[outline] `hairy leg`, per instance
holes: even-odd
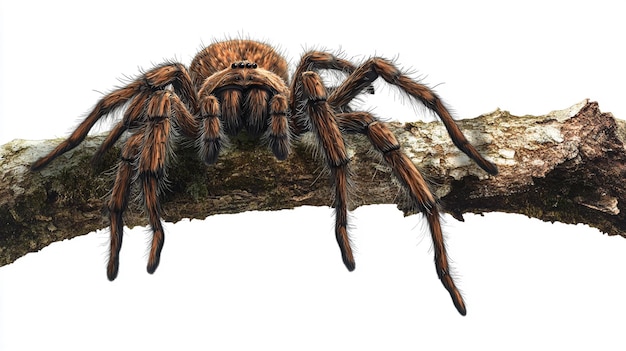
[[[164,243],[164,233],[160,214],[159,193],[165,184],[166,168],[170,151],[170,139],[172,112],[171,93],[167,91],[159,91],[153,95],[147,104],[146,113],[146,123],[144,129],[142,144],[139,151],[138,172],[145,207],[153,234],[151,248],[149,252],[147,269],[149,273],[153,273],[159,265],[161,251]]]
[[[116,125],[94,157],[94,163],[104,154],[135,121],[133,117],[143,115],[137,111],[142,108],[143,102],[149,94],[163,89],[171,84],[174,91],[182,100],[187,108],[193,111],[197,110],[196,93],[186,68],[180,63],[164,63],[144,73],[135,80],[124,87],[117,89],[103,97],[69,137],[57,146],[54,150],[31,165],[31,170],[36,171],[42,169],[60,155],[74,148],[82,142],[93,127],[101,118],[122,107],[128,102],[132,100],[129,110],[134,110],[126,113],[124,120]]]
[[[145,108],[145,104],[150,95],[151,91],[142,91],[132,98],[132,100],[124,114],[122,121],[118,122],[109,133],[92,158],[92,163],[93,165],[97,164],[108,150],[112,148],[122,135],[129,129],[138,126],[141,121],[139,120],[144,117],[143,112]]]
[[[123,226],[124,228],[123,214],[127,208],[130,195],[130,190],[135,170],[135,164],[143,137],[143,133],[140,130],[129,138],[123,147],[113,189],[108,202],[108,207],[110,222],[110,253],[107,268],[107,277],[112,282],[117,276],[119,268],[119,255],[121,248],[123,236]]]
[[[412,98],[420,102],[426,107],[437,114],[444,124],[454,144],[479,165],[482,169],[491,174],[497,174],[497,166],[483,158],[465,137],[438,95],[426,86],[415,81],[403,73],[390,61],[380,58],[371,58],[353,72],[328,98],[329,104],[334,108],[346,105],[358,95],[377,78],[381,77],[388,83],[396,86]]]
[[[303,80],[302,82],[303,73],[308,71],[317,72],[320,70],[332,70],[342,72],[346,74],[352,73],[357,68],[354,64],[347,60],[338,57],[329,53],[321,51],[309,51],[303,55],[294,73],[290,86],[290,97],[289,104],[291,111],[295,114],[295,118],[291,122],[291,127],[295,134],[299,135],[307,131],[308,126],[302,122],[300,116],[303,111],[301,104],[303,100]]]
[[[435,264],[438,277],[450,295],[456,308],[464,316],[466,312],[464,301],[451,276],[444,238],[440,222],[439,206],[427,183],[413,163],[401,150],[400,145],[394,135],[384,123],[378,121],[372,114],[365,112],[337,114],[337,121],[343,131],[350,133],[358,133],[366,135],[374,147],[382,156],[385,161],[391,168],[396,178],[407,193],[410,203],[414,209],[423,213],[428,222],[434,248]]]
[[[36,171],[45,167],[57,157],[74,148],[82,142],[98,120],[104,116],[110,113],[114,110],[122,106],[130,99],[139,92],[141,82],[133,82],[125,87],[116,90],[108,94],[99,101],[89,115],[83,120],[72,134],[47,155],[34,162],[31,166],[31,170]]]
[[[347,186],[349,157],[348,157],[343,137],[332,112],[326,101],[326,91],[319,76],[313,72],[305,72],[302,74],[303,96],[307,104],[310,128],[317,139],[327,165],[331,173],[331,178],[334,189],[335,224],[335,232],[345,266],[351,271],[355,269],[355,263],[347,231],[347,219],[348,215],[347,206],[348,201]]]

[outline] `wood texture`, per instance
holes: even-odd
[[[408,156],[419,166],[440,198],[445,210],[459,220],[465,212],[480,213],[494,211],[520,213],[547,221],[570,223],[585,223],[610,235],[626,236],[626,191],[623,184],[626,174],[626,123],[600,111],[598,103],[584,101],[567,109],[540,116],[513,116],[501,110],[457,122],[471,143],[499,167],[500,175],[489,176],[455,148],[440,122],[424,123],[390,124]],[[8,264],[29,252],[37,251],[51,243],[107,227],[108,220],[103,208],[113,182],[119,149],[109,152],[102,163],[93,169],[89,160],[105,136],[93,136],[72,151],[60,157],[39,173],[31,173],[28,166],[62,140],[34,141],[16,140],[0,147],[0,265]],[[233,148],[222,154],[214,166],[208,167],[200,162],[194,150],[182,148],[177,151],[177,162],[169,171],[170,189],[162,198],[164,219],[173,222],[186,218],[204,218],[212,214],[291,208],[304,205],[330,205],[332,200],[327,173],[315,157],[307,136],[295,146],[293,154],[285,161],[277,161],[269,150],[243,136],[233,141]],[[384,167],[364,137],[350,137],[349,141],[353,189],[351,193],[352,207],[378,203],[398,203],[403,211],[402,196],[391,179],[390,171]],[[127,226],[146,225],[142,209],[136,204],[125,215]]]

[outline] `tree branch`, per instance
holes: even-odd
[[[596,102],[584,101],[568,109],[541,116],[514,116],[500,110],[472,119],[458,122],[468,139],[485,155],[499,166],[500,174],[494,177],[487,175],[454,147],[441,123],[391,123],[392,127],[407,153],[429,178],[446,211],[459,220],[465,212],[479,213],[493,211],[520,213],[547,221],[587,224],[611,235],[626,236],[626,198],[623,184],[626,174],[626,123],[614,119],[610,113],[601,113]],[[71,238],[107,226],[103,208],[113,181],[113,172],[119,150],[112,150],[95,170],[90,167],[90,158],[104,136],[94,136],[72,151],[60,157],[40,173],[31,173],[28,168],[33,161],[46,153],[61,140],[35,141],[16,140],[3,146],[0,155],[0,265],[8,264],[27,253],[36,251],[55,241]],[[234,148],[222,155],[216,165],[207,167],[200,163],[192,149],[178,149],[176,165],[169,170],[170,188],[163,196],[164,220],[175,222],[183,218],[204,218],[209,215],[257,210],[274,210],[306,205],[330,205],[331,194],[321,163],[313,158],[306,138],[295,146],[294,152],[287,161],[277,162],[268,150],[243,137],[233,140]],[[364,204],[402,202],[400,193],[391,180],[390,172],[371,151],[367,139],[350,136],[353,180],[352,199],[354,208]],[[146,225],[140,205],[134,205],[125,216],[128,226]]]

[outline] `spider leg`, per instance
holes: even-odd
[[[137,123],[139,118],[143,116],[143,111],[145,107],[145,103],[151,93],[148,91],[142,91],[132,99],[132,101],[124,114],[122,121],[118,122],[109,133],[106,138],[92,157],[92,165],[96,165],[101,160],[104,155],[117,141],[126,131]]]
[[[347,221],[348,213],[347,209],[348,195],[347,190],[348,168],[349,159],[342,134],[335,120],[334,115],[327,102],[326,90],[319,76],[314,72],[307,71],[302,74],[303,98],[307,101],[308,121],[309,127],[317,139],[326,163],[330,170],[332,183],[334,187],[335,231],[336,237],[342,256],[343,262],[349,271],[355,270],[355,263],[347,231]]]
[[[47,155],[34,162],[31,166],[31,170],[36,171],[42,169],[57,157],[66,152],[73,149],[83,141],[91,129],[99,119],[125,104],[131,98],[138,93],[141,86],[140,82],[133,82],[127,86],[116,90],[103,97],[96,105],[86,118],[67,139],[62,142],[53,150]]]
[[[151,91],[162,90],[171,85],[173,91],[193,114],[197,111],[197,94],[188,71],[186,67],[182,64],[174,62],[167,62],[154,68],[147,72],[140,78]]]
[[[184,65],[177,63],[165,63],[146,72],[137,79],[122,88],[117,89],[102,98],[71,135],[47,155],[34,162],[31,166],[31,170],[36,171],[46,166],[58,156],[74,148],[82,142],[93,127],[101,118],[120,108],[134,97],[139,97],[134,108],[140,108],[145,97],[146,91],[152,92],[163,89],[170,85],[192,111],[197,110],[196,94],[189,75]],[[108,150],[130,125],[130,121],[123,121],[114,128],[94,157],[94,164]],[[127,116],[140,116],[135,111]]]
[[[347,73],[351,73],[356,69],[355,65],[348,61],[326,52],[320,51],[310,51],[303,55],[294,73],[294,78],[290,87],[291,95],[290,104],[293,110],[296,108],[295,103],[301,101],[303,94],[302,87],[303,73],[309,71],[317,72],[319,70],[324,69],[335,70]]]
[[[151,91],[142,91],[139,95],[135,96],[126,111],[122,120],[116,124],[109,133],[92,158],[92,165],[96,165],[106,152],[113,146],[123,133],[130,129],[135,128],[139,125],[139,119],[144,116],[145,103],[152,93]],[[180,99],[177,95],[172,95],[173,108],[178,112],[176,120],[178,129],[187,137],[191,139],[195,139],[197,135],[197,127],[194,119],[188,110],[188,108]]]
[[[143,138],[143,133],[138,132],[130,137],[126,142],[121,153],[121,159],[118,167],[114,185],[108,204],[108,208],[110,220],[110,252],[107,270],[107,277],[111,282],[117,277],[119,266],[119,255],[122,243],[124,222],[123,219],[123,213],[127,209],[130,193],[130,189],[135,171],[135,162],[138,155],[139,148]]]
[[[123,213],[127,208],[130,189],[134,174],[138,170],[144,196],[145,205],[153,231],[153,240],[149,262],[148,271],[152,273],[158,265],[160,254],[163,244],[163,230],[160,220],[160,211],[158,201],[158,195],[164,181],[165,175],[164,169],[167,158],[170,126],[170,122],[188,138],[197,135],[197,129],[193,118],[177,95],[167,90],[161,90],[141,97],[145,100],[138,100],[137,104],[129,107],[125,116],[126,121],[135,121],[139,119],[146,119],[146,124],[138,128],[129,138],[124,145],[114,185],[108,205],[111,231],[110,254],[107,272],[109,280],[114,280],[117,276],[119,264],[119,253],[122,245],[123,229]],[[112,132],[106,140],[115,140],[111,136]],[[122,123],[121,121],[114,130]]]
[[[327,52],[319,51],[310,51],[303,55],[294,73],[293,79],[290,86],[290,98],[289,105],[296,114],[296,118],[292,120],[292,128],[296,135],[299,135],[306,131],[306,125],[300,124],[301,120],[299,115],[304,111],[298,104],[303,100],[302,73],[309,71],[316,72],[320,70],[331,70],[343,72],[350,75],[357,68],[354,64],[347,60],[338,57]],[[374,93],[372,85],[365,89],[370,93]],[[335,87],[329,89],[327,93],[335,89]]]
[[[192,114],[188,109],[188,105],[184,103],[182,99],[175,93],[169,94],[172,111],[173,115],[173,119],[175,130],[179,131],[186,137],[190,139],[195,140],[199,134],[197,121]]]
[[[166,90],[156,91],[147,103],[146,110],[146,119],[141,146],[139,150],[138,167],[138,177],[140,181],[143,196],[143,200],[153,234],[148,259],[147,271],[152,274],[159,265],[161,251],[164,243],[164,232],[160,217],[161,211],[158,196],[165,183],[166,171],[166,166],[171,150],[169,145],[172,117],[172,93]]]
[[[426,107],[437,114],[444,124],[455,146],[473,160],[484,170],[490,174],[494,175],[498,173],[497,166],[483,158],[480,154],[469,142],[465,137],[438,95],[426,86],[415,81],[403,73],[391,62],[382,58],[371,58],[353,72],[328,98],[328,103],[334,108],[347,105],[351,101],[365,88],[374,82],[378,77],[382,77],[387,83],[397,86],[411,97],[419,101]]]
[[[382,156],[385,161],[392,169],[393,173],[400,183],[403,189],[407,191],[410,202],[414,209],[423,213],[427,219],[434,247],[435,264],[438,277],[450,295],[456,308],[462,316],[467,314],[463,298],[456,286],[450,273],[449,261],[445,246],[444,238],[440,222],[439,206],[435,197],[430,190],[428,184],[412,162],[401,150],[400,145],[394,135],[384,123],[380,122],[371,114],[367,112],[354,112],[350,113],[337,114],[337,121],[342,130],[348,133],[358,133],[366,135],[374,147]]]

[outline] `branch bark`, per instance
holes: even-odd
[[[465,212],[482,213],[492,211],[520,213],[547,221],[588,224],[610,235],[626,236],[626,193],[623,184],[626,174],[626,123],[600,111],[597,103],[584,101],[567,109],[540,116],[514,116],[500,110],[458,123],[472,144],[499,166],[500,174],[494,177],[483,172],[453,146],[440,122],[424,123],[390,124],[407,153],[432,182],[432,186],[447,211],[460,220]],[[35,141],[16,140],[3,146],[0,152],[0,265],[8,264],[29,252],[37,251],[53,242],[74,237],[107,226],[103,208],[113,181],[113,172],[119,150],[112,150],[95,170],[90,165],[90,158],[104,136],[94,136],[87,139],[82,145],[62,156],[40,173],[31,173],[28,168],[33,161],[47,152],[61,140]],[[268,149],[242,137],[233,141],[234,147],[222,156],[216,165],[208,168],[198,161],[193,150],[184,148],[178,150],[176,164],[169,171],[169,190],[163,196],[164,219],[173,222],[186,218],[203,218],[213,214],[291,208],[304,205],[330,205],[331,194],[321,164],[313,158],[307,138],[297,145],[287,161],[277,162]],[[391,180],[390,171],[371,150],[366,138],[350,137],[353,180],[352,205],[399,202],[404,211],[400,193]],[[135,204],[125,216],[128,226],[146,225],[141,207]]]

